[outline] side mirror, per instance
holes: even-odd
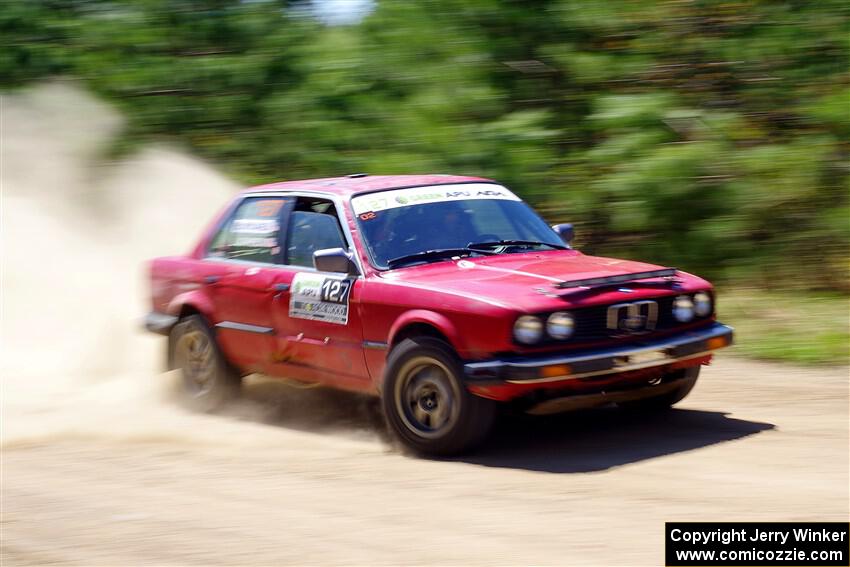
[[[313,254],[314,267],[319,271],[324,272],[343,273],[353,275],[359,274],[351,254],[342,248],[330,248],[315,251]]]
[[[574,237],[574,229],[572,223],[564,223],[562,224],[553,225],[552,229],[559,235],[563,242],[569,246]]]

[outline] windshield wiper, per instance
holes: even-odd
[[[546,246],[559,250],[566,250],[567,246],[545,242],[529,240],[515,240],[505,239],[507,240],[490,241],[474,243],[468,243],[467,248],[475,249],[483,247],[494,246],[492,247],[501,246],[531,246],[535,245]]]
[[[446,259],[463,255],[469,255],[473,253],[482,254],[493,254],[493,252],[482,250],[474,250],[468,247],[462,248],[447,248],[427,250],[402,256],[388,260],[387,265],[391,269],[407,263],[432,259]]]

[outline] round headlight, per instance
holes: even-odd
[[[694,295],[694,310],[697,316],[704,317],[712,313],[712,305],[711,296],[705,292],[699,292]]]
[[[572,315],[566,312],[555,312],[548,317],[546,326],[548,334],[555,339],[567,339],[573,334],[574,328],[574,320]]]
[[[694,304],[689,296],[678,296],[673,303],[673,314],[676,320],[680,322],[688,322],[692,320],[694,316]]]
[[[540,319],[534,316],[529,315],[525,315],[518,318],[514,326],[514,337],[518,342],[526,344],[532,344],[537,342],[541,339],[543,332],[543,325]]]

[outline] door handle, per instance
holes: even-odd
[[[220,281],[221,277],[217,275],[208,275],[204,277],[204,283],[209,285],[214,284]]]
[[[282,294],[289,291],[290,287],[290,283],[277,283],[272,286],[273,291],[275,291],[275,294],[272,301],[277,301],[281,298]]]

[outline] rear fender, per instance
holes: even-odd
[[[200,313],[211,327],[214,323],[213,317],[214,309],[212,303],[203,291],[197,289],[191,291],[185,292],[174,297],[167,307],[167,313],[178,317],[187,312]]]
[[[200,314],[206,321],[208,325],[213,326],[213,307],[211,302],[199,289],[176,295],[169,304],[167,308],[167,313],[176,317],[178,322],[180,318],[188,314]],[[173,347],[172,341],[169,337],[166,356],[167,369],[171,370],[175,369]]]

